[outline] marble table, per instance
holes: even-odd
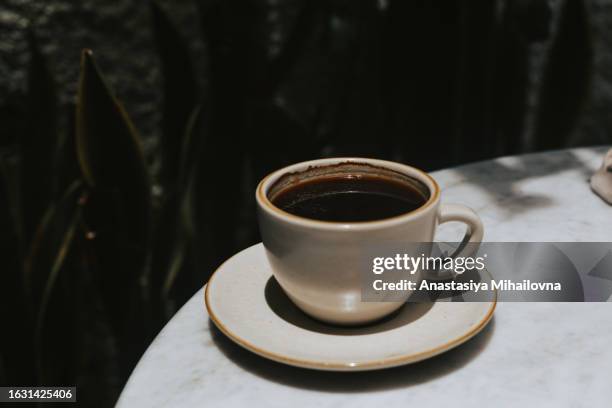
[[[431,406],[468,407],[487,405],[498,407],[536,406],[555,407],[612,406],[612,306],[608,303],[500,303],[488,328],[467,343],[449,352],[420,363],[376,372],[354,373],[322,372],[289,367],[263,359],[235,345],[217,330],[207,316],[201,289],[183,307],[165,327],[150,346],[133,372],[118,402],[118,407],[281,407],[398,407]],[[606,148],[583,148],[504,158],[472,164],[432,173],[443,188],[442,201],[462,203],[474,207],[485,223],[485,240],[493,241],[612,241],[612,208],[591,192],[587,182],[589,176],[600,164]],[[455,226],[449,225],[440,233],[458,236]]]

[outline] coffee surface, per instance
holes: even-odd
[[[346,174],[338,176],[330,176],[306,180],[286,187],[271,198],[272,203],[282,210],[297,216],[318,220],[337,222],[359,222],[385,219],[410,212],[422,206],[428,200],[422,193],[407,183],[388,178],[369,175],[355,175]]]

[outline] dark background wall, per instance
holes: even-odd
[[[0,319],[15,329],[1,336],[0,384],[76,384],[83,406],[111,406],[137,360],[160,328],[226,257],[259,240],[252,193],[260,177],[291,162],[327,156],[357,155],[387,158],[431,170],[498,156],[579,145],[610,144],[612,127],[612,6],[602,0],[470,0],[453,2],[429,0],[221,0],[139,1],[4,0],[0,5],[0,297]],[[117,94],[138,132],[133,132],[111,94]]]
[[[94,49],[105,72],[145,137],[159,137],[161,93],[160,68],[151,28],[151,19],[148,1],[119,0],[111,2],[81,1],[77,2],[56,0],[36,1],[7,0],[0,3],[0,102],[3,112],[14,110],[24,94],[27,68],[29,58],[26,31],[28,26],[34,27],[39,37],[42,50],[48,58],[59,86],[61,100],[64,105],[74,102],[78,69],[78,57],[80,49],[85,47]],[[612,34],[608,28],[612,23],[612,6],[604,0],[585,1],[588,12],[592,45],[594,50],[593,81],[589,88],[590,96],[583,116],[569,140],[574,145],[607,143],[612,123],[608,114],[612,109]],[[189,44],[197,70],[202,73],[205,68],[204,42],[201,35],[196,2],[188,0],[160,1]],[[528,72],[529,92],[527,117],[534,114],[541,69],[551,44],[552,35],[542,40],[528,45],[529,68]],[[289,22],[281,17],[291,13],[299,2],[294,0],[279,2],[271,0],[269,14],[271,32],[278,31],[276,42],[281,42]],[[548,1],[552,14],[549,22],[552,31],[556,30],[558,12],[562,1]],[[524,15],[525,19],[540,30],[546,30],[544,17]],[[530,1],[515,1],[525,8]],[[502,7],[505,2],[497,1],[495,7]],[[422,41],[427,41],[428,33],[423,33]],[[528,126],[524,133],[531,133]]]

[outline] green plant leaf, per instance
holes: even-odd
[[[140,137],[124,109],[111,92],[96,64],[90,51],[86,50],[82,55],[76,119],[76,128],[77,150],[81,169],[88,184],[93,188],[95,197],[107,196],[109,200],[118,200],[122,219],[126,222],[120,228],[130,243],[140,248],[141,253],[149,239],[151,211],[151,187],[148,171],[144,160]]]
[[[34,306],[35,323],[34,328],[34,346],[36,355],[38,379],[40,383],[58,383],[71,380],[73,374],[72,367],[74,363],[72,349],[74,347],[75,313],[73,301],[77,287],[72,276],[64,276],[66,259],[70,250],[81,220],[82,182],[78,180],[71,184],[58,201],[49,207],[42,218],[34,236],[29,253],[26,258],[24,271],[31,301]]]
[[[190,115],[196,104],[197,96],[197,86],[189,52],[186,41],[182,38],[166,14],[156,1],[151,1],[151,8],[155,38],[161,64],[163,77],[163,90],[164,100],[163,104],[161,149],[162,153],[162,177],[165,189],[170,190],[174,188],[180,169],[181,149],[186,132],[185,128]]]
[[[187,245],[193,234],[191,227],[193,220],[190,193],[196,165],[202,146],[201,140],[198,136],[201,125],[201,106],[196,106],[189,118],[183,140],[176,193],[171,195],[164,203],[155,235],[155,244],[153,254],[151,281],[154,295],[159,296],[166,302],[182,268],[187,260]],[[196,282],[191,282],[194,276],[181,277],[189,281],[182,287],[189,288],[193,287]],[[186,300],[180,293],[176,303]],[[167,311],[161,311],[160,317],[165,319]]]
[[[192,109],[185,127],[185,133],[182,144],[180,160],[180,168],[178,182],[182,194],[186,193],[192,180],[197,161],[202,151],[204,143],[201,136],[200,131],[202,127],[202,107],[198,105]]]
[[[84,50],[81,57],[81,73],[79,83],[76,113],[77,150],[81,168],[87,182],[94,188],[104,190],[117,190],[127,198],[133,198],[134,205],[140,210],[147,207],[150,202],[150,181],[143,155],[141,140],[125,109],[114,96],[99,69],[90,50]],[[141,222],[148,218],[147,210],[139,218]]]
[[[24,260],[24,279],[25,285],[34,306],[35,314],[39,314],[44,291],[48,285],[50,266],[59,250],[57,241],[64,233],[64,229],[69,219],[73,218],[83,187],[82,181],[78,180],[70,184],[59,200],[51,204],[44,213],[36,229]]]
[[[62,109],[68,119],[66,125],[59,134],[57,162],[56,170],[57,188],[59,192],[65,191],[74,180],[83,178],[80,171],[76,148],[76,108],[74,103],[70,103]]]
[[[115,332],[119,339],[123,375],[128,375],[138,355],[137,351],[150,340],[148,307],[146,266],[151,238],[151,186],[147,168],[143,156],[140,138],[126,112],[112,93],[93,58],[91,51],[85,50],[82,55],[76,114],[76,130],[77,150],[81,169],[91,191],[84,215],[89,231],[92,268],[96,284]]]
[[[21,162],[21,207],[24,220],[24,231],[26,243],[30,239],[44,211],[51,201],[54,190],[55,181],[53,175],[58,141],[57,132],[57,102],[56,87],[45,58],[41,51],[34,31],[30,29],[28,33],[30,57],[30,62],[28,68],[28,97],[27,109],[28,115],[27,128],[20,140]]]
[[[70,336],[74,333],[69,322],[75,318],[71,315],[73,311],[67,298],[63,293],[56,290],[56,284],[74,240],[81,214],[79,209],[69,222],[61,241],[59,249],[51,266],[41,299],[41,304],[36,318],[35,335],[35,343],[39,354],[38,363],[46,362],[50,355],[60,355],[60,358],[53,358],[55,364],[39,365],[39,377],[43,383],[59,380],[55,376],[46,374],[48,370],[58,371],[58,364],[72,363],[69,359],[70,349],[66,350],[66,345],[71,344]],[[59,305],[64,313],[52,315],[49,311],[53,295],[60,297]],[[74,287],[68,294],[74,295]],[[57,341],[51,341],[49,337],[55,337]],[[48,328],[45,333],[46,324]],[[50,314],[53,318],[49,319]]]

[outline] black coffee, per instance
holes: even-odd
[[[329,176],[307,180],[288,186],[277,193],[271,199],[276,206],[289,213],[303,217],[318,220],[340,222],[354,222],[378,220],[392,217],[410,212],[422,206],[427,200],[426,194],[408,183],[385,177],[370,175],[358,175],[345,174],[336,176]]]

